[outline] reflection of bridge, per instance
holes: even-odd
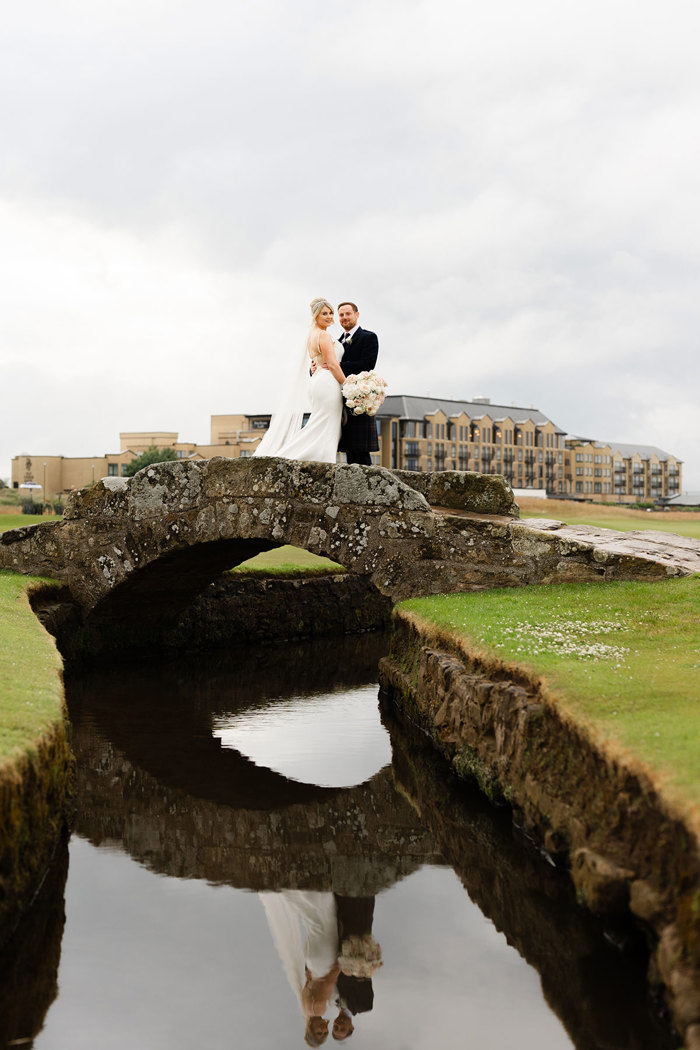
[[[159,620],[177,613],[223,571],[269,548],[288,543],[334,559],[352,572],[369,577],[378,590],[396,600],[419,594],[463,591],[487,586],[579,580],[651,578],[700,570],[700,547],[692,542],[651,534],[629,535],[584,527],[562,527],[560,522],[517,522],[511,491],[501,477],[465,474],[415,475],[412,486],[385,469],[292,462],[276,459],[216,460],[159,464],[143,470],[132,479],[109,479],[72,496],[63,521],[5,532],[0,538],[0,567],[55,577],[66,582],[83,612],[103,620]],[[437,513],[431,504],[440,499],[459,513]]]
[[[315,693],[333,686],[350,687],[368,682],[382,649],[381,639],[368,636],[305,646],[272,646],[261,654],[219,653],[132,671],[113,667],[67,684],[79,763],[81,810],[77,830],[95,842],[114,841],[155,871],[262,889],[307,886],[369,896],[427,861],[444,859],[452,865],[473,900],[540,975],[544,995],[565,1026],[577,1049],[671,1050],[675,1046],[645,992],[644,971],[602,936],[600,924],[576,904],[568,878],[551,866],[517,834],[508,810],[494,811],[482,797],[447,779],[443,763],[421,736],[407,736],[385,711],[392,737],[393,765],[360,789],[320,791],[305,804],[286,793],[316,789],[279,780],[254,780],[267,794],[267,812],[255,792],[246,799],[234,754],[219,751],[211,737],[212,717],[289,693]],[[41,889],[50,893],[50,916],[21,929],[16,960],[0,961],[0,1006],[15,1008],[0,1012],[0,1035],[15,1038],[39,1031],[44,1012],[54,995],[63,916],[62,885],[66,858]],[[246,762],[239,768],[254,779],[259,773]],[[155,706],[156,719],[147,719],[144,706]],[[473,984],[475,974],[466,972],[465,985]]]
[[[116,841],[136,859],[158,872],[258,890],[293,888],[331,889],[346,896],[370,896],[426,863],[441,862],[431,836],[394,786],[389,766],[365,784],[351,789],[323,788],[291,781],[276,773],[258,767],[233,750],[222,749],[212,734],[212,712],[246,707],[289,690],[304,692],[303,675],[297,676],[287,647],[269,653],[264,667],[233,677],[234,663],[222,657],[222,670],[206,677],[206,695],[198,695],[196,668],[184,678],[178,664],[159,669],[147,702],[141,698],[147,671],[141,667],[133,677],[95,676],[70,683],[68,690],[74,749],[78,760],[78,798],[85,801],[77,814],[76,831],[93,842]],[[322,676],[346,686],[367,677],[364,661],[354,671],[349,646],[339,653],[337,642],[313,650],[325,667]],[[319,689],[319,668],[313,669],[314,691]],[[376,646],[368,645],[368,657],[376,663]],[[349,672],[337,674],[345,654]]]

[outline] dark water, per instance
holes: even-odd
[[[343,976],[315,986],[314,1009],[332,1022],[344,1005],[354,1025],[350,1046],[403,1050],[450,1046],[665,1050],[675,1045],[646,995],[643,948],[629,931],[604,929],[575,905],[569,883],[515,831],[508,811],[494,811],[480,796],[452,783],[434,754],[379,713],[375,671],[385,640],[365,638],[262,649],[250,654],[200,655],[134,669],[119,661],[67,684],[78,775],[78,808],[71,842],[62,846],[35,906],[0,959],[0,1045],[35,1046],[44,1050],[304,1047],[304,945],[299,916],[318,927],[305,947],[314,959],[338,954],[337,932],[363,934],[362,951],[381,951],[381,964],[370,979]]]

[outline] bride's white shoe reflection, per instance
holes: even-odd
[[[334,693],[278,699],[268,705],[216,717],[213,723],[213,735],[221,740],[221,747],[235,749],[258,765],[271,769],[293,780],[325,787],[349,787],[363,783],[391,761],[391,750],[388,733],[381,726],[377,700],[377,686],[373,685]]]

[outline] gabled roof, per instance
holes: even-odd
[[[536,408],[526,408],[509,405],[498,405],[481,401],[477,402],[461,401],[430,397],[419,397],[408,395],[389,395],[378,413],[380,417],[395,417],[408,420],[422,420],[425,416],[432,415],[438,410],[442,410],[448,418],[456,416],[464,412],[475,420],[488,416],[496,422],[510,417],[517,424],[530,420],[538,426],[553,422]],[[553,424],[557,433],[564,434],[567,432]]]
[[[665,461],[671,458],[675,458],[671,454],[655,446],[642,445],[616,442],[605,442],[614,452],[618,452],[625,458],[629,458],[637,452],[643,459],[647,459],[654,455],[660,460]]]

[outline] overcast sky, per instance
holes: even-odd
[[[700,328],[700,61],[700,10],[695,0],[352,0],[104,0],[27,0],[4,8],[0,44],[0,477],[8,477],[13,454],[97,455],[118,450],[119,430],[174,430],[186,441],[208,442],[210,414],[267,409],[282,356],[299,348],[312,296],[357,300],[364,325],[380,334],[380,369],[394,393],[464,398],[485,394],[495,402],[536,406],[569,433],[659,446],[685,460],[683,489],[700,489],[699,334]]]

